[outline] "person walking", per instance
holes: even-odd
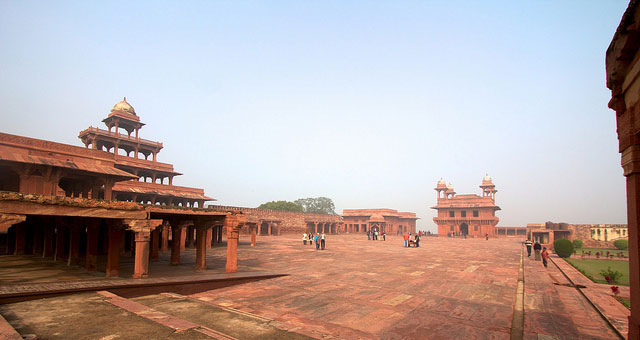
[[[541,248],[542,248],[539,242],[537,241],[536,241],[533,247],[535,254],[535,261],[540,261],[541,257]]]
[[[368,240],[371,240],[371,234],[370,230],[366,232],[368,233],[367,234]]]
[[[404,242],[404,247],[409,247],[409,241],[410,237],[409,234],[405,233],[403,236]]]
[[[319,238],[320,238],[319,234],[317,232],[314,238],[315,243],[316,247],[316,250],[319,250],[320,242]]]
[[[302,237],[303,245],[305,245],[306,247],[307,239],[307,234],[305,233],[304,232]]]
[[[324,250],[325,248],[325,235],[326,234],[322,233],[321,238],[321,250]]]
[[[378,234],[379,234],[377,229],[374,233],[374,240],[378,240]]]
[[[421,238],[418,233],[417,235],[416,233],[415,238],[416,248],[420,247],[420,240]]]
[[[383,241],[386,241],[386,232],[384,232],[382,233],[383,239]]]
[[[486,240],[490,239],[489,238],[489,234],[487,232],[486,234]]]
[[[546,247],[544,247],[541,254],[542,258],[542,261],[545,268],[547,268],[549,256],[548,252]]]
[[[532,242],[528,238],[524,243],[526,247],[528,256],[530,259],[532,247]]]

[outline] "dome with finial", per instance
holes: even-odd
[[[126,97],[124,97],[122,101],[119,102],[114,105],[111,111],[119,111],[131,114],[136,115],[134,108],[126,101]]]
[[[437,188],[441,188],[443,189],[447,187],[446,182],[441,178],[437,183]]]
[[[447,191],[452,192],[454,191],[453,185],[450,183],[447,185]]]
[[[482,180],[482,185],[493,185],[492,180],[492,178],[487,174],[486,173]]]

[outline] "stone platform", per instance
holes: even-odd
[[[457,239],[424,237],[420,248],[403,248],[401,237],[391,236],[385,241],[368,241],[365,235],[327,235],[327,250],[315,250],[315,246],[302,245],[301,236],[259,237],[257,247],[241,245],[238,250],[239,272],[267,271],[290,274],[286,276],[190,294],[186,293],[179,298],[185,303],[175,304],[175,296],[150,295],[132,299],[154,310],[228,335],[224,325],[200,318],[209,309],[230,311],[265,324],[247,324],[255,333],[232,336],[239,339],[259,338],[258,331],[267,325],[292,336],[332,339],[511,339],[519,270],[524,270],[524,334],[520,336],[526,339],[617,339],[618,335],[587,299],[572,286],[557,267],[544,268],[541,263],[522,258],[522,240],[511,238],[489,239]],[[72,299],[77,309],[91,310],[105,303],[103,297],[86,294],[86,305],[75,295],[3,305],[0,312],[20,332],[41,333],[52,339],[64,339],[51,335],[58,332],[64,336],[64,328],[38,326],[36,306],[41,300],[53,314],[57,305],[61,309],[57,321],[75,318],[73,314],[65,315],[64,299]],[[174,331],[165,338],[183,339],[185,334]],[[182,258],[186,267],[190,268],[191,255],[188,251]],[[129,315],[129,322],[139,322],[140,315]],[[208,253],[214,263],[218,254],[213,251]],[[158,331],[167,327],[157,322]],[[82,334],[82,329],[76,329],[74,335]]]

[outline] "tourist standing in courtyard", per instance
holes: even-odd
[[[403,235],[404,243],[404,247],[409,247],[409,243],[410,235],[406,233]]]
[[[419,234],[416,234],[415,236],[415,240],[416,248],[420,247],[420,242],[421,236],[420,238]]]
[[[386,241],[386,232],[383,231],[382,235],[383,237],[383,241]]]
[[[303,233],[302,241],[303,239],[303,245],[306,245],[307,241],[307,234],[305,233]]]
[[[366,232],[368,233],[367,234],[368,240],[371,240],[371,234],[370,230]]]
[[[535,254],[535,261],[540,261],[541,249],[542,248],[539,242],[537,241],[536,241],[533,247]]]
[[[531,239],[527,239],[524,244],[525,244],[527,250],[528,256],[529,257],[530,257],[532,248],[532,242],[529,240]]]
[[[542,251],[541,257],[542,255],[542,261],[545,268],[547,268],[549,256],[548,252],[546,247],[544,247]]]
[[[320,245],[320,241],[319,239],[320,237],[318,233],[317,232],[314,238],[314,241],[316,246],[316,250],[318,250]]]
[[[325,248],[325,233],[323,232],[321,236],[320,243],[321,241],[321,250],[324,250]]]

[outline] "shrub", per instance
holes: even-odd
[[[573,245],[574,249],[578,249],[582,248],[583,244],[583,241],[581,240],[575,239],[577,240],[573,240]]]
[[[621,278],[623,274],[621,272],[612,270],[611,267],[608,267],[607,270],[602,270],[600,271],[600,275],[605,278],[606,281],[610,284],[617,283],[620,278]]]
[[[559,239],[554,241],[554,247],[555,253],[559,256],[563,258],[567,258],[571,256],[574,252],[573,245],[570,240],[563,239]]]
[[[614,245],[617,249],[621,250],[625,250],[628,249],[628,240],[622,239],[614,241]]]

